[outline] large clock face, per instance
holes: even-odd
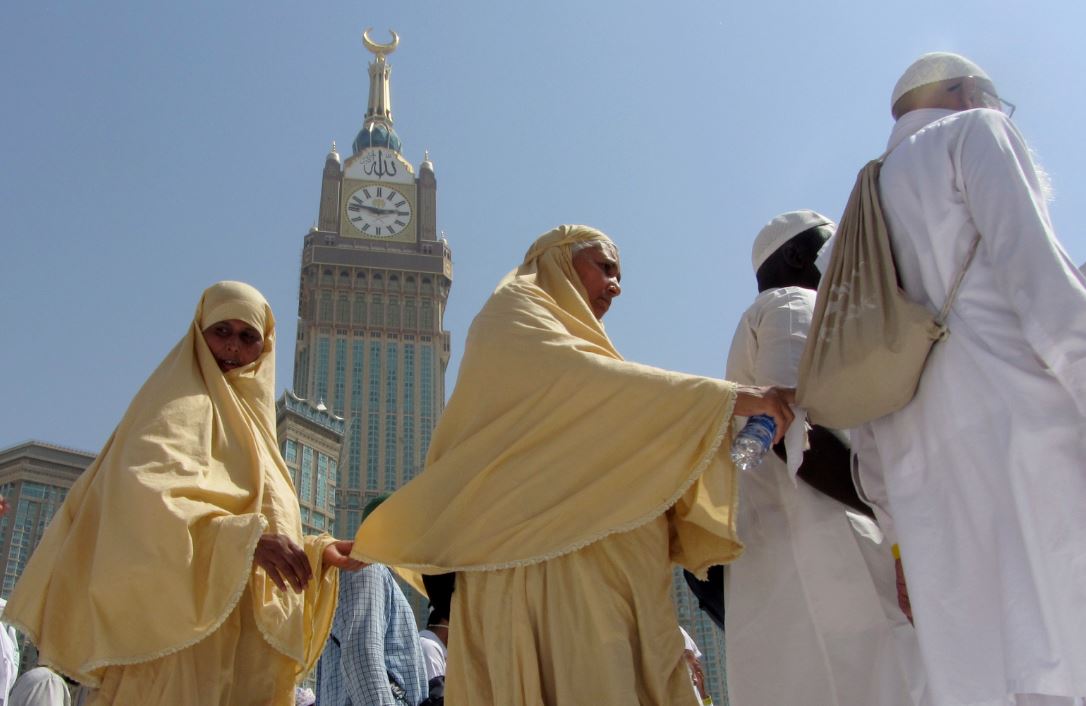
[[[347,220],[357,232],[367,237],[388,238],[398,235],[410,224],[412,217],[412,209],[408,198],[395,189],[386,185],[370,184],[359,188],[348,197],[346,207]]]

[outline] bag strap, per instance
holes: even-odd
[[[973,239],[967,251],[962,264],[948,293],[947,299],[934,321],[939,327],[944,327],[965,275],[972,262],[978,248],[981,237],[979,231]],[[873,161],[877,163],[880,170],[885,159],[893,150],[889,149]]]
[[[944,325],[965,275],[977,251],[981,237],[981,235],[978,231],[971,243],[953,284],[948,294],[948,297],[939,314],[935,322],[942,327]]]

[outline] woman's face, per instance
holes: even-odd
[[[234,319],[216,322],[202,331],[204,338],[222,372],[247,365],[255,361],[262,353],[264,346],[262,333],[244,321]]]
[[[602,243],[598,246],[582,249],[573,256],[573,266],[588,294],[588,302],[596,318],[600,320],[609,309],[613,298],[621,295],[621,273],[616,251],[609,243]]]

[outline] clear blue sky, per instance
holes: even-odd
[[[392,57],[392,108],[406,157],[416,165],[429,148],[438,180],[438,224],[453,246],[455,277],[446,323],[454,335],[450,389],[469,322],[499,278],[516,264],[533,237],[561,222],[585,222],[611,233],[622,249],[625,291],[605,321],[616,344],[628,359],[705,375],[720,375],[736,321],[755,294],[749,246],[760,226],[779,211],[811,207],[837,219],[859,167],[882,150],[891,125],[888,93],[903,69],[925,50],[958,50],[981,64],[1018,109],[1016,119],[1054,179],[1056,229],[1075,262],[1086,260],[1086,238],[1072,214],[1086,202],[1086,146],[1075,117],[1084,115],[1084,6],[1081,2],[787,2],[556,0],[544,3],[483,2],[72,2],[13,0],[0,5],[0,214],[4,231],[0,275],[0,359],[5,403],[0,409],[0,448],[31,438],[93,451],[100,448],[143,380],[185,331],[202,288],[219,279],[245,279],[265,292],[280,320],[279,388],[290,382],[301,240],[316,218],[323,160],[333,138],[346,153],[366,110],[368,55],[359,38],[366,26],[382,41],[391,27],[402,36]]]

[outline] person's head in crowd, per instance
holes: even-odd
[[[370,499],[363,508],[362,517],[363,521],[385,501],[390,497],[390,493],[384,493]]]
[[[832,220],[814,211],[808,210],[798,210],[784,213],[775,217],[761,229],[755,240],[752,250],[752,264],[756,274],[759,291],[794,286],[817,290],[822,275],[815,264],[819,251],[836,230]]]
[[[909,112],[920,109],[937,108],[959,111],[980,108],[1003,110],[1009,114],[1013,111],[1013,106],[1001,99],[992,80],[982,68],[964,56],[947,52],[932,52],[923,55],[909,66],[895,85],[891,98],[891,111],[895,120]]]

